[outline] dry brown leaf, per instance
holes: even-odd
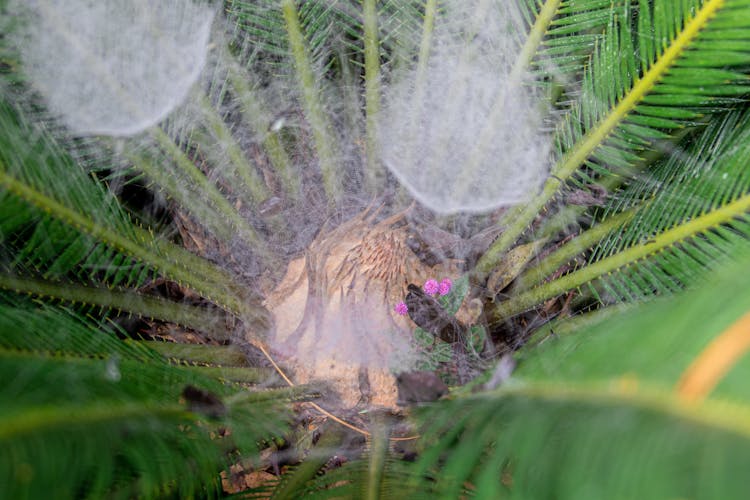
[[[271,487],[279,481],[278,477],[266,471],[254,471],[245,473],[244,469],[239,463],[231,466],[229,475],[224,471],[220,472],[222,487],[225,493],[234,494],[242,492],[249,489],[264,487]],[[271,498],[270,490],[267,494],[255,494],[250,498]]]
[[[245,475],[244,478],[245,488],[258,488],[262,486],[269,486],[274,484],[279,481],[278,477],[270,473],[263,471],[256,471]]]

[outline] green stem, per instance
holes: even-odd
[[[226,367],[204,366],[185,366],[181,368],[206,376],[218,379],[247,384],[253,384],[266,383],[275,377],[281,383],[283,383],[274,370],[254,367]]]
[[[269,403],[277,405],[286,401],[307,401],[320,397],[320,392],[314,388],[304,385],[299,385],[290,387],[285,385],[282,387],[275,387],[269,390],[260,391],[256,390],[248,391],[239,391],[224,399],[225,403],[230,407],[235,406],[250,405],[261,403]]]
[[[483,153],[496,136],[496,126],[500,123],[505,124],[509,123],[506,107],[506,102],[509,97],[508,92],[520,89],[523,82],[523,76],[538,50],[544,36],[559,7],[561,0],[547,0],[540,11],[513,66],[510,73],[499,88],[487,120],[484,125],[478,139],[473,147],[473,152],[462,171],[461,179],[470,179],[474,177],[474,173],[485,158]],[[464,194],[464,190],[468,189],[468,184],[464,183],[458,189],[459,196]]]
[[[531,63],[546,33],[560,6],[561,0],[547,0],[542,7],[539,13],[511,72],[511,78],[520,81],[521,76]]]
[[[504,221],[509,221],[506,229],[487,250],[478,261],[473,272],[473,279],[481,283],[486,277],[502,260],[504,254],[526,229],[546,204],[558,190],[560,182],[556,177],[550,177],[545,183],[541,194],[523,205],[510,210],[503,217]]]
[[[367,489],[365,497],[368,500],[376,500],[382,497],[381,489],[384,478],[384,471],[389,444],[388,435],[389,431],[385,419],[375,417],[373,422],[372,431],[370,442],[368,474],[366,485]]]
[[[635,305],[627,303],[621,303],[570,317],[558,318],[544,325],[533,333],[524,346],[524,352],[532,352],[530,350],[542,343],[545,339],[551,335],[562,336],[573,334],[617,316],[622,315]]]
[[[197,193],[189,188],[188,182],[175,177],[174,173],[156,164],[142,155],[128,152],[124,155],[133,165],[137,169],[142,172],[171,198],[199,221],[207,229],[222,241],[228,241],[232,239],[233,230],[227,222],[208,205],[204,201]]]
[[[243,70],[229,52],[225,51],[228,61],[228,78],[241,103],[241,112],[244,120],[250,127],[257,137],[263,137],[263,145],[268,157],[286,192],[291,198],[296,200],[299,196],[300,190],[300,176],[292,172],[291,162],[281,143],[278,134],[266,132],[270,119],[268,111],[264,109],[260,100],[256,97],[247,81],[249,77],[242,74]]]
[[[123,311],[143,317],[168,321],[199,330],[209,334],[217,340],[227,340],[230,333],[226,331],[224,315],[201,308],[188,306],[156,297],[143,295],[133,290],[123,290],[84,286],[67,283],[57,283],[17,277],[0,274],[0,288],[14,291],[20,294],[30,294],[40,297],[47,297],[80,304],[91,305],[119,311]]]
[[[426,75],[427,64],[429,59],[430,52],[432,45],[432,35],[434,31],[434,24],[437,8],[437,0],[427,0],[425,4],[425,10],[422,35],[416,73],[415,86],[420,96],[423,92]]]
[[[247,160],[242,150],[229,129],[213,107],[207,96],[201,95],[199,99],[199,106],[204,117],[220,146],[224,148],[232,166],[233,177],[239,178],[243,185],[239,187],[243,192],[246,199],[256,205],[269,197],[268,190],[254,168]]]
[[[35,435],[55,429],[59,429],[63,432],[67,432],[72,428],[77,428],[111,422],[124,422],[160,418],[187,420],[192,420],[191,413],[187,412],[184,406],[178,404],[166,405],[150,403],[123,403],[111,401],[100,401],[87,404],[78,404],[66,406],[54,405],[36,406],[26,409],[21,413],[6,414],[0,417],[0,440],[9,440],[26,435]]]
[[[518,287],[514,290],[518,292],[526,290],[542,281],[558,268],[568,262],[577,255],[589,249],[610,232],[624,225],[634,217],[636,210],[632,209],[608,218],[577,236],[549,255],[537,265],[528,269],[517,278]]]
[[[437,0],[427,0],[425,4],[425,10],[421,40],[419,53],[414,80],[414,94],[411,100],[409,115],[411,120],[405,137],[407,141],[413,141],[418,132],[417,130],[421,115],[424,111],[422,107],[425,93],[427,74],[427,68],[431,50],[435,19],[437,8]],[[414,156],[417,148],[408,146],[405,150],[404,164],[411,165],[415,161]],[[402,187],[399,201],[403,204],[411,203],[412,197],[407,195]]]
[[[366,131],[366,145],[367,171],[365,176],[367,188],[371,194],[377,193],[379,184],[382,180],[383,174],[378,158],[377,120],[380,109],[380,96],[381,92],[380,79],[380,57],[379,50],[376,0],[363,0],[364,30],[365,83]]]
[[[182,268],[184,274],[196,277],[200,281],[212,284],[209,286],[224,290],[232,290],[233,294],[241,295],[242,285],[238,283],[230,273],[206,260],[169,241],[156,238],[152,232],[138,227],[134,228],[135,238],[140,244],[151,247],[168,261]]]
[[[235,345],[219,346],[215,345],[185,344],[173,342],[167,342],[153,341],[143,342],[139,341],[136,343],[144,345],[166,358],[198,363],[202,363],[225,366],[241,367],[245,367],[249,366],[245,355],[240,348]],[[135,341],[125,341],[130,343]]]
[[[266,258],[270,255],[264,242],[260,239],[255,231],[247,222],[231,205],[221,193],[196,166],[165,132],[156,126],[149,130],[152,136],[163,150],[167,152],[173,160],[175,165],[194,185],[198,193],[207,197],[209,201],[219,212],[221,216],[226,218],[239,233],[238,236],[263,257]]]
[[[742,215],[750,209],[750,194],[704,215],[688,221],[670,230],[665,231],[653,238],[650,242],[628,248],[620,252],[553,281],[544,284],[515,296],[509,300],[498,304],[489,312],[490,324],[497,324],[508,318],[521,313],[544,301],[582,285],[662,250],[682,240],[693,237]]]
[[[310,124],[317,152],[326,193],[330,204],[336,204],[342,195],[338,170],[336,166],[335,143],[332,136],[332,130],[320,101],[314,73],[309,60],[296,7],[294,0],[282,0],[282,7],[287,29],[289,41],[295,63],[295,67],[302,95],[305,112],[307,119]]]

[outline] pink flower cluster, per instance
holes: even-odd
[[[395,312],[400,315],[406,315],[408,312],[408,306],[402,301],[397,304],[394,308]]]
[[[438,295],[442,296],[450,293],[453,282],[448,278],[444,278],[439,284],[436,280],[430,279],[424,282],[421,289],[428,295]],[[393,309],[396,313],[402,316],[409,312],[409,306],[407,306],[405,302],[400,302],[393,307]]]
[[[438,294],[441,296],[447,295],[450,291],[452,287],[452,282],[449,278],[445,278],[439,283],[433,279],[427,280],[423,286],[423,291],[429,295],[433,295]]]
[[[437,294],[444,296],[450,292],[452,287],[452,282],[449,278],[445,278],[439,283],[434,279],[430,279],[425,282],[423,286],[423,289],[426,294],[433,296]],[[407,314],[409,310],[407,305],[402,301],[394,306],[394,311],[398,314],[403,316]]]

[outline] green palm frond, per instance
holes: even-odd
[[[46,495],[51,484],[59,496],[72,497],[82,490],[98,495],[158,497],[171,494],[217,496],[220,491],[218,472],[227,467],[236,452],[251,454],[257,450],[256,443],[284,431],[284,417],[278,404],[286,397],[282,391],[274,398],[267,392],[256,394],[239,385],[227,385],[195,369],[175,367],[140,343],[122,343],[113,332],[67,311],[17,302],[13,304],[0,304],[0,371],[5,382],[2,391],[3,407],[0,411],[4,493],[15,498],[33,498]],[[217,398],[212,404],[180,400],[187,385],[209,392]],[[212,436],[222,427],[231,429],[232,438]],[[58,461],[72,449],[76,450],[76,460]]]
[[[664,294],[695,283],[695,278],[723,260],[721,256],[732,253],[731,248],[746,245],[748,230],[746,217],[747,211],[740,208],[750,189],[746,172],[747,158],[744,146],[748,139],[748,114],[744,112],[728,114],[723,120],[717,120],[683,152],[678,150],[665,162],[652,170],[650,178],[642,178],[620,194],[623,204],[647,195],[652,197],[627,225],[604,240],[591,257],[592,262],[605,259],[615,253],[658,239],[660,233],[689,225],[691,221],[707,218],[731,205],[736,207],[733,213],[727,213],[721,225],[718,218],[709,230],[683,240],[680,244],[639,263],[638,268],[625,271],[617,288],[610,283],[621,278],[619,273],[607,277],[608,289],[628,290],[630,296],[641,298],[652,291]],[[642,282],[634,287],[635,279]]]
[[[65,281],[58,282],[34,279],[27,276],[23,277],[0,275],[0,289],[21,294],[25,294],[52,301],[59,301],[75,307],[82,314],[89,312],[99,314],[114,311],[152,320],[156,319],[182,325],[203,332],[214,340],[227,341],[231,335],[226,328],[226,316],[222,311],[211,308],[202,309],[186,304],[177,303],[160,297],[142,293],[132,289],[79,285]]]
[[[111,286],[140,286],[155,275],[152,269],[113,247],[103,244],[90,234],[70,229],[71,221],[58,214],[58,218],[51,217],[44,211],[50,207],[42,205],[29,205],[20,193],[9,190],[2,193],[0,203],[4,214],[0,237],[5,255],[2,266],[4,274],[44,278],[51,281],[71,280],[102,283]],[[130,229],[133,225],[117,200],[90,177],[48,136],[36,130],[5,102],[0,117],[2,123],[0,166],[4,185],[20,185],[26,194],[36,193],[40,199],[55,200],[78,213],[91,213],[90,225],[106,231],[123,232],[130,239],[135,239]],[[61,179],[51,184],[47,179]]]
[[[720,1],[694,2],[674,11],[663,8],[673,2],[657,1],[654,8],[645,2],[612,9],[605,34],[597,43],[582,77],[580,96],[561,119],[555,138],[558,158],[540,194],[522,208],[511,211],[507,218],[509,227],[478,264],[477,271],[482,274],[488,271],[501,253],[508,249],[522,234],[536,215],[557,194],[567,181],[587,184],[596,176],[629,175],[637,168],[642,168],[642,156],[673,136],[682,128],[695,124],[697,119],[739,102],[748,89],[742,67],[748,63],[748,54],[743,44],[716,42],[723,34],[747,32],[750,28],[744,14],[746,7],[742,2]],[[663,43],[653,43],[656,36]]]
[[[47,278],[64,279],[74,268],[79,278],[109,285],[139,286],[156,271],[197,290],[238,314],[249,311],[237,294],[241,289],[227,273],[215,266],[135,225],[122,209],[116,198],[68,157],[42,129],[33,126],[6,103],[3,108],[2,139],[5,143],[0,160],[0,182],[6,189],[2,200],[9,210],[21,200],[28,204],[5,222],[2,235],[6,253],[15,255],[16,262],[10,261],[6,273],[39,274]],[[22,234],[30,226],[35,228],[31,234]],[[48,241],[50,234],[58,236]],[[47,179],[60,179],[54,183]],[[49,231],[45,239],[43,231]]]
[[[552,76],[558,85],[569,86],[575,82],[566,82],[565,78],[576,78],[586,67],[597,44],[601,43],[608,25],[611,21],[613,12],[623,12],[623,6],[628,4],[622,1],[607,2],[599,1],[578,1],[550,0],[543,3],[531,1],[517,2],[528,26],[538,25],[542,19],[548,25],[537,42],[535,49],[532,71],[544,77]]]
[[[750,463],[747,393],[739,388],[750,367],[747,357],[727,366],[728,373],[709,396],[691,400],[681,387],[685,372],[708,344],[750,311],[750,299],[744,281],[747,258],[721,272],[714,284],[673,301],[658,301],[579,329],[573,334],[549,339],[532,349],[520,351],[517,370],[499,389],[435,405],[421,412],[426,436],[419,468],[436,480],[442,495],[456,497],[468,483],[481,497],[631,498],[646,493],[662,497],[693,496],[704,498],[724,498],[741,495],[745,486],[736,471]]]
[[[348,62],[361,67],[364,63],[364,16],[362,3],[351,1],[311,1],[298,3],[300,22],[308,44],[313,64],[323,74],[327,71],[340,72],[332,68],[340,53],[346,53]],[[257,51],[282,60],[287,58],[290,50],[286,33],[285,21],[278,2],[247,2],[234,0],[228,3],[227,12],[236,30],[245,33],[246,37],[237,36],[237,40],[246,40],[249,45],[245,50],[252,53]],[[406,63],[418,48],[422,25],[423,7],[422,2],[389,0],[377,2],[376,13],[378,30],[379,52],[387,63],[397,65]]]
[[[566,291],[594,282],[599,285],[590,289],[595,297],[606,303],[619,300],[639,300],[654,294],[668,294],[705,280],[707,270],[719,264],[734,249],[746,246],[750,229],[747,225],[749,183],[746,167],[750,154],[745,146],[750,124],[746,110],[728,114],[710,125],[683,150],[678,150],[670,158],[652,169],[649,176],[640,178],[618,194],[613,204],[635,207],[627,215],[627,223],[622,217],[611,216],[588,231],[598,235],[599,247],[593,250],[587,266],[580,267],[558,279],[533,287],[556,269],[542,263],[522,276],[518,294],[499,306],[494,313],[495,320],[501,320]],[[575,255],[574,249],[586,249],[592,246],[592,241],[578,245],[575,239],[560,251],[572,260]],[[607,228],[609,219],[621,221],[618,228],[599,235],[599,226]],[[568,264],[551,256],[557,266]],[[578,238],[588,240],[587,232]]]
[[[1,347],[7,351],[14,350],[25,352],[38,352],[50,355],[59,354],[77,355],[83,357],[105,357],[115,355],[141,361],[161,361],[158,355],[142,348],[140,344],[135,347],[131,347],[120,341],[113,331],[105,330],[100,332],[95,329],[91,321],[83,319],[72,310],[53,307],[48,305],[36,306],[30,301],[17,297],[5,297],[0,305],[2,312],[0,316]],[[20,324],[28,331],[28,335],[14,335]],[[58,324],[56,328],[49,327]]]
[[[659,232],[712,211],[743,196],[750,188],[744,161],[750,119],[746,110],[729,113],[708,125],[703,133],[684,142],[684,148],[678,145],[668,159],[651,169],[648,176],[642,176],[636,179],[625,189],[617,193],[615,202],[621,206],[634,206],[645,200],[650,204],[649,210],[641,210],[627,227],[617,234],[602,240],[592,259],[603,258]]]

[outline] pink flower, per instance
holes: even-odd
[[[439,285],[437,281],[433,279],[429,279],[424,283],[423,288],[424,292],[429,295],[433,295],[439,292]]]
[[[448,294],[451,290],[452,286],[452,282],[449,278],[445,278],[439,283],[438,292],[440,296],[444,296]]]
[[[408,312],[408,306],[403,302],[399,302],[399,303],[395,305],[394,309],[397,314],[402,315],[402,316],[407,314]]]

